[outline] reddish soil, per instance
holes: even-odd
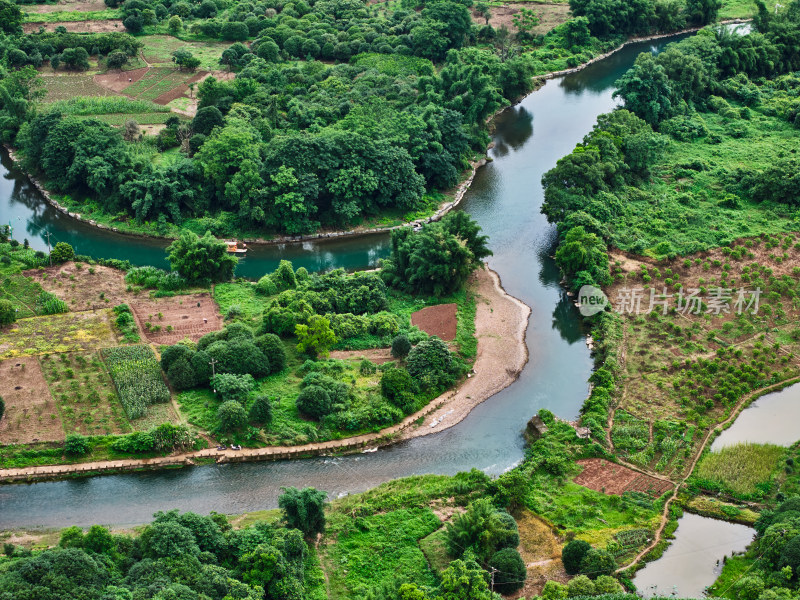
[[[142,78],[149,69],[148,67],[143,67],[139,69],[126,71],[116,70],[94,76],[95,83],[107,89],[120,93],[128,86]]]
[[[141,330],[148,341],[160,344],[173,344],[187,338],[196,341],[205,334],[222,328],[223,321],[216,304],[208,292],[162,298],[136,298],[131,300],[130,304]],[[146,323],[151,323],[149,330]],[[171,326],[172,330],[167,329]]]
[[[626,491],[644,492],[657,497],[673,487],[669,482],[645,475],[624,466],[618,465],[604,459],[593,458],[580,460],[576,462],[583,467],[583,471],[575,478],[574,482],[585,487],[610,495],[620,495]]]
[[[188,83],[195,83],[204,79],[210,73],[202,71],[186,81],[187,84],[182,84],[161,95],[154,100],[155,103],[163,105],[167,105],[171,101],[186,95],[189,91]]]
[[[56,27],[61,26],[65,27],[68,32],[85,33],[104,33],[117,31],[124,32],[125,30],[120,20],[87,20],[83,21],[73,21],[42,23],[26,23],[22,26],[25,33],[37,32],[41,26],[48,31],[54,31]]]
[[[428,334],[438,336],[440,339],[450,341],[456,338],[457,316],[457,305],[453,303],[427,307],[416,312],[411,315],[411,324]]]
[[[49,441],[59,441],[65,438],[62,422],[55,403],[36,357],[19,357],[0,362],[0,393],[6,404],[5,414],[0,421],[0,444],[21,444]]]

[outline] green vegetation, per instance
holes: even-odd
[[[741,444],[724,448],[706,455],[695,470],[696,486],[705,487],[706,482],[710,482],[712,490],[719,488],[730,491],[737,496],[745,498],[769,493],[771,486],[770,479],[778,464],[785,454],[785,449],[774,445]]]
[[[169,402],[170,393],[163,381],[159,364],[153,352],[147,345],[106,348],[102,353],[104,359],[129,419],[136,419],[144,416],[149,405],[157,403]]]

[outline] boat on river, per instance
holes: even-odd
[[[227,252],[239,257],[245,257],[247,252],[246,244],[242,243],[241,244],[235,240],[227,241],[226,240]]]

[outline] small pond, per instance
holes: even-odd
[[[742,443],[769,443],[784,446],[789,446],[800,440],[800,384],[795,384],[784,389],[758,398],[739,415],[733,425],[722,433],[712,444],[711,450],[715,451],[725,447]]]
[[[673,595],[679,598],[703,598],[705,588],[712,585],[721,572],[724,556],[744,551],[753,538],[755,531],[750,527],[686,513],[679,521],[674,540],[660,559],[650,563],[636,574],[633,581],[639,594],[648,599],[656,595],[665,596]]]

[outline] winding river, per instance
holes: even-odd
[[[0,487],[0,528],[104,524],[132,524],[148,521],[154,511],[175,508],[192,511],[233,513],[275,507],[280,486],[312,486],[328,491],[330,497],[362,491],[393,478],[426,473],[452,474],[475,467],[495,475],[517,464],[523,458],[522,428],[534,413],[544,407],[565,418],[575,418],[587,394],[587,381],[592,365],[578,314],[559,285],[559,273],[551,257],[555,231],[539,212],[543,198],[540,177],[590,131],[598,115],[614,108],[613,84],[642,51],[659,52],[671,39],[633,44],[577,73],[547,81],[543,87],[497,117],[491,162],[480,169],[461,206],[475,217],[489,237],[494,256],[488,262],[500,275],[506,290],[533,308],[527,335],[530,360],[517,382],[479,406],[461,423],[438,434],[419,438],[371,453],[339,458],[197,467],[173,471],[120,475]],[[0,223],[12,222],[15,239],[28,238],[35,248],[45,248],[43,231],[50,231],[55,241],[68,241],[82,254],[128,259],[137,264],[164,265],[163,243],[102,231],[68,218],[49,206],[3,154],[0,184]],[[282,257],[313,270],[366,267],[388,253],[388,237],[376,235],[325,243],[255,247],[236,272],[253,278],[273,269]]]

